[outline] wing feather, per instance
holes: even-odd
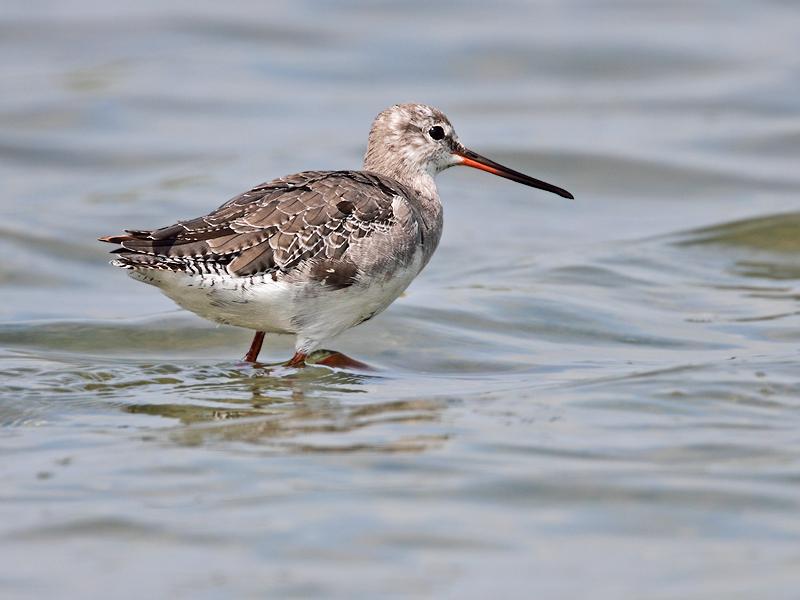
[[[123,236],[109,236],[101,239],[122,246],[114,251],[122,265],[131,268],[163,268],[192,270],[212,262],[232,275],[244,277],[264,273],[288,272],[310,261],[344,265],[340,271],[349,277],[337,279],[338,284],[355,279],[352,261],[347,266],[348,250],[354,241],[373,234],[386,232],[401,219],[404,225],[413,206],[409,201],[413,193],[393,180],[372,173],[353,171],[299,173],[262,184],[230,200],[207,215],[150,231],[143,230],[129,231]],[[398,196],[406,201],[401,216],[395,214],[393,203]],[[312,273],[327,270],[311,269]]]

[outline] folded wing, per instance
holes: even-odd
[[[126,268],[143,269],[151,268],[202,273],[212,272],[244,277],[260,274],[286,273],[310,261],[322,272],[355,273],[352,263],[348,263],[348,250],[360,238],[386,232],[397,223],[409,221],[411,209],[404,200],[409,192],[390,179],[371,173],[355,171],[334,171],[330,172],[303,172],[260,185],[232,199],[208,215],[150,231],[128,230],[125,235],[103,237],[99,239],[121,246],[112,252],[118,256],[115,264]]]

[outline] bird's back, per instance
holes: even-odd
[[[441,226],[441,215],[425,215],[413,191],[385,176],[365,171],[307,171],[267,182],[235,197],[207,215],[153,230],[128,230],[125,235],[104,237],[103,241],[117,244],[115,265],[134,270],[156,270],[241,277],[268,274],[275,280],[300,274],[339,288],[353,283],[359,274],[379,260],[409,261],[416,245],[437,244]],[[393,256],[371,256],[368,247],[373,245],[382,253],[391,252]]]

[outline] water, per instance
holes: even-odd
[[[234,3],[146,1],[124,6],[94,1],[6,2],[0,18],[0,211],[0,424],[0,593],[5,597],[189,597],[304,597],[793,598],[800,583],[800,354],[800,231],[798,155],[800,148],[800,13],[793,2],[581,0],[529,3]],[[440,176],[446,224],[442,245],[426,271],[386,313],[329,344],[379,368],[356,375],[315,366],[300,372],[242,366],[249,333],[204,323],[110,266],[97,236],[199,215],[252,184],[299,169],[358,167],[371,118],[382,108],[399,101],[426,101],[446,110],[467,146],[572,191],[574,203],[463,168]],[[291,355],[291,339],[272,338],[261,356],[275,363]]]

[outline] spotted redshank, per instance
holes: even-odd
[[[99,238],[119,246],[111,264],[129,270],[131,277],[156,286],[180,306],[206,319],[257,331],[244,360],[256,362],[265,333],[295,334],[295,355],[285,364],[298,368],[323,341],[369,319],[387,308],[407,287],[429,261],[441,238],[443,212],[433,177],[451,166],[464,165],[572,199],[570,192],[494,162],[464,147],[443,112],[422,104],[398,104],[381,112],[372,124],[362,171],[306,171],[261,184],[235,197],[207,215],[153,230],[126,230],[126,234]],[[335,352],[320,362],[334,366],[358,366],[357,362]]]

